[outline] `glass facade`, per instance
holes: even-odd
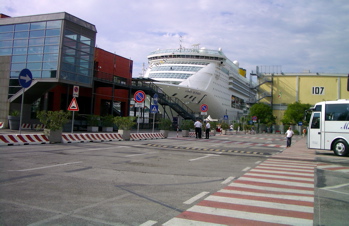
[[[64,32],[63,44],[62,57],[61,74],[61,78],[65,80],[76,81],[83,83],[89,84],[92,82],[93,72],[91,69],[93,66],[93,56],[94,48],[92,40],[84,35],[78,34],[68,29],[65,29]]]
[[[31,71],[34,79],[55,79],[59,82],[84,85],[90,87],[92,83],[93,75],[93,69],[95,34],[94,26],[87,27],[76,18],[68,14],[66,14],[59,19],[40,21],[36,21],[32,18],[28,19],[28,23],[16,22],[16,17],[13,24],[6,24],[0,25],[0,56],[12,56],[10,68],[9,97],[18,92],[21,88],[18,81],[19,74],[22,69],[27,68]],[[68,20],[72,18],[74,22]]]
[[[0,56],[10,55],[12,56],[12,60],[10,68],[10,82],[9,97],[18,92],[21,88],[18,82],[18,75],[22,69],[27,68],[32,72],[33,79],[48,78],[56,78],[57,72],[59,51],[62,20],[53,21],[35,22],[0,26]]]

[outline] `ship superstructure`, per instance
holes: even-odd
[[[192,48],[166,49],[153,51],[148,57],[148,68],[144,76],[146,78],[150,78],[156,81],[155,84],[161,88],[167,95],[179,98],[195,112],[201,118],[201,111],[200,106],[205,103],[208,107],[207,115],[211,115],[211,118],[235,120],[242,116],[247,104],[253,102],[256,94],[255,90],[250,88],[252,86],[250,81],[240,73],[243,69],[239,68],[239,63],[236,61],[231,61],[223,54],[222,49],[214,50],[204,48],[200,48],[196,45]]]

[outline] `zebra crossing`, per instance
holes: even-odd
[[[231,183],[229,185],[207,197],[203,200],[164,224],[165,225],[313,225],[314,201],[314,170],[317,164],[313,161],[309,161],[314,152],[312,150],[302,154],[308,155],[309,159],[300,161],[295,156],[298,151],[296,146],[295,148],[289,148],[275,158],[270,158]],[[306,149],[302,148],[303,153]]]

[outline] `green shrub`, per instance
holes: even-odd
[[[63,128],[63,125],[67,123],[71,114],[71,112],[65,112],[61,110],[62,111],[38,111],[37,113],[37,117],[40,121],[40,122],[46,126],[44,127],[53,131],[59,130]]]
[[[136,121],[137,117],[131,116],[129,116],[123,117],[118,116],[114,118],[114,122],[116,126],[117,126],[119,130],[131,130],[134,125],[136,125],[135,119]]]
[[[159,121],[159,129],[162,130],[170,130],[172,126],[172,121],[170,119],[166,118],[161,118]]]
[[[181,123],[181,127],[180,125],[181,130],[187,130],[194,129],[194,122],[191,120],[183,120]]]

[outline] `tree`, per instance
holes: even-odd
[[[307,123],[307,121],[305,119],[305,112],[313,105],[307,104],[301,104],[300,102],[296,102],[292,104],[289,104],[284,114],[284,116],[282,120],[280,121],[284,124],[297,124],[298,122],[302,122],[305,126]]]
[[[261,121],[259,122],[270,126],[271,125],[275,123],[275,116],[273,116],[272,108],[268,105],[263,103],[256,103],[258,104],[254,104],[250,109],[249,117],[250,116],[257,116],[257,118]]]

